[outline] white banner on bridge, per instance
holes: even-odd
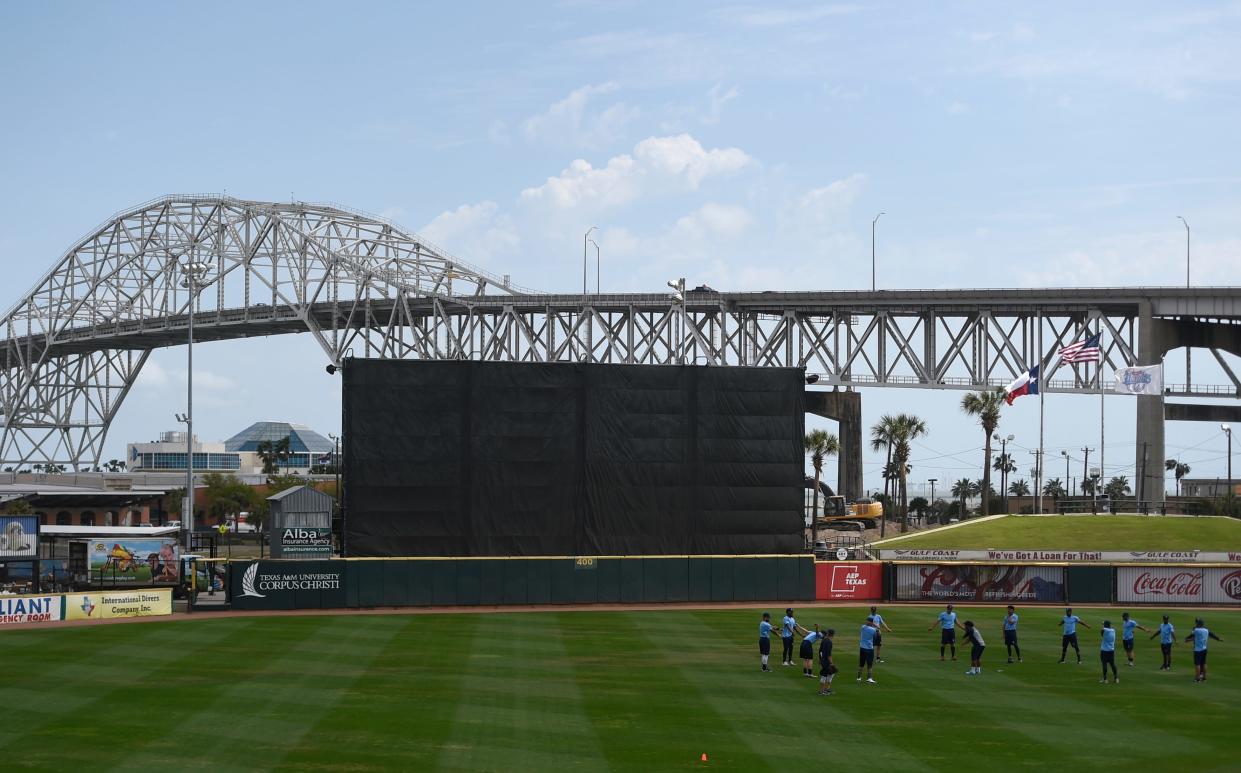
[[[1161,394],[1163,389],[1162,374],[1162,365],[1138,366],[1120,369],[1115,372],[1115,391],[1119,394],[1148,395],[1156,396]]]
[[[1241,552],[1169,551],[1082,551],[1060,550],[1006,550],[880,549],[881,560],[936,562],[954,561],[1092,563],[1208,563],[1241,564]]]

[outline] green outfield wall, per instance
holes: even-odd
[[[229,592],[234,610],[264,610],[436,606],[768,601],[796,602],[815,600],[815,564],[811,556],[653,556],[641,557],[425,558],[233,561],[229,570]]]

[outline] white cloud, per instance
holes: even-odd
[[[568,96],[552,105],[543,113],[527,118],[522,125],[523,133],[528,142],[570,142],[578,146],[595,147],[613,142],[620,138],[626,126],[640,115],[640,110],[620,102],[615,103],[600,111],[589,113],[590,102],[597,97],[616,92],[620,87],[615,81],[596,85],[586,85],[571,92]]]
[[[587,205],[603,208],[614,207],[629,203],[642,195],[651,195],[670,190],[696,190],[704,180],[710,177],[735,173],[754,163],[753,159],[738,148],[706,149],[689,134],[665,137],[650,137],[638,143],[631,154],[622,154],[609,159],[603,167],[596,168],[584,159],[576,159],[558,176],[548,178],[544,184],[523,190],[520,197],[523,202],[544,204],[563,209]]]
[[[792,216],[797,222],[830,227],[841,227],[853,204],[865,186],[867,179],[866,174],[856,173],[848,177],[808,191],[800,197],[795,206]]]
[[[807,23],[831,17],[852,14],[861,9],[858,5],[820,5],[806,8],[781,8],[740,6],[722,9],[715,16],[728,23],[753,27],[773,27]]]
[[[469,260],[483,261],[496,255],[511,252],[520,244],[520,238],[510,216],[499,213],[498,205],[491,201],[484,201],[477,204],[464,204],[453,210],[443,212],[418,231],[427,240]]]
[[[708,92],[709,107],[706,113],[702,116],[701,120],[703,124],[713,125],[719,122],[723,108],[730,101],[738,97],[740,93],[736,87],[731,87],[724,89],[721,83],[716,83]]]
[[[946,111],[950,114],[955,115],[961,115],[971,112],[971,107],[966,103],[959,101],[953,101],[946,107]]]

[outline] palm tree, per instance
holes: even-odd
[[[901,532],[905,533],[907,529],[908,502],[907,495],[907,475],[912,470],[908,462],[911,451],[910,442],[928,434],[926,422],[917,416],[910,414],[900,414],[894,418],[893,431],[894,440],[892,461],[895,465],[899,484],[900,500]]]
[[[1013,460],[1012,455],[1006,452],[1002,452],[995,460],[993,464],[993,469],[1001,473],[1001,484],[1000,491],[1007,492],[1007,478],[1008,474],[1014,472],[1017,468],[1016,462]],[[1008,510],[1007,494],[1006,493],[1004,505],[1006,510]]]
[[[991,453],[991,439],[999,424],[1001,407],[1004,403],[1003,393],[999,391],[968,392],[961,400],[961,409],[968,415],[976,417],[985,434],[983,476],[983,491],[990,491]],[[989,497],[984,495],[982,502],[982,515],[989,515]]]
[[[1059,478],[1054,478],[1047,481],[1043,488],[1043,496],[1050,496],[1053,500],[1053,508],[1056,507],[1059,498],[1066,496],[1067,493],[1063,484]]]
[[[886,413],[871,429],[871,450],[877,452],[883,450],[887,452],[883,472],[885,480],[884,496],[886,501],[890,502],[890,484],[894,477],[889,477],[891,470],[893,447],[895,440],[894,435],[895,417]],[[888,515],[885,509],[880,521],[881,537],[886,534],[886,522]]]
[[[1174,472],[1176,484],[1176,495],[1180,497],[1180,491],[1181,479],[1191,471],[1190,465],[1174,459],[1168,459],[1165,463],[1165,468],[1170,471]]]
[[[1023,479],[1018,479],[1010,484],[1007,491],[1013,496],[1019,497],[1030,496],[1030,489],[1028,483]]]
[[[813,494],[812,521],[812,528],[813,540],[817,544],[820,483],[824,461],[827,456],[834,456],[839,454],[839,441],[836,435],[820,429],[815,429],[806,434],[804,441],[804,448],[810,459],[815,475]]]
[[[275,444],[270,440],[262,440],[257,443],[256,449],[256,453],[262,462],[262,471],[264,475],[274,475],[277,471],[277,457],[275,449]]]
[[[966,500],[973,492],[975,486],[974,482],[966,478],[962,478],[954,483],[951,490],[952,495],[959,498],[961,507],[961,519],[966,520]]]
[[[1132,492],[1126,476],[1116,476],[1111,479],[1104,489],[1105,493],[1113,500],[1117,500]]]

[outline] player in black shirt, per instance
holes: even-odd
[[[819,659],[821,668],[820,675],[820,688],[818,695],[834,695],[831,685],[837,670],[832,658],[834,629],[829,628],[821,640],[819,650]]]

